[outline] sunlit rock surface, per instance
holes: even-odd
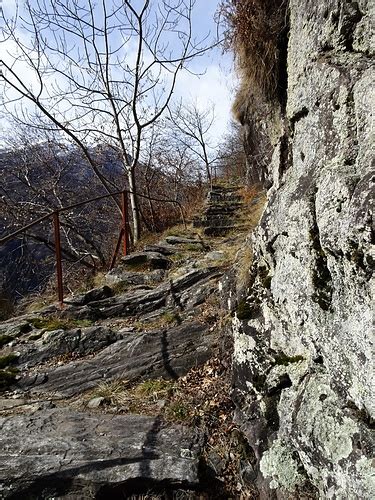
[[[290,0],[290,27],[287,58],[288,88],[284,130],[275,149],[269,169],[272,185],[268,193],[268,204],[254,239],[254,259],[245,318],[234,320],[234,395],[237,407],[237,421],[248,438],[258,460],[258,484],[263,498],[289,498],[290,494],[309,494],[315,498],[368,499],[375,497],[375,487],[370,464],[373,436],[374,399],[371,390],[373,367],[371,285],[373,265],[371,202],[374,181],[373,158],[374,131],[371,112],[374,107],[374,71],[370,55],[374,46],[369,27],[374,21],[374,5],[364,0],[358,2]]]

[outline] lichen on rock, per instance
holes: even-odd
[[[267,105],[254,111],[255,96],[248,92],[243,121],[256,133],[251,121],[267,120],[268,148],[265,154],[270,160],[266,174],[269,180],[268,202],[258,228],[253,235],[253,260],[247,303],[256,306],[256,316],[234,320],[234,397],[237,407],[236,418],[257,455],[259,471],[257,481],[261,492],[276,488],[278,497],[283,498],[283,489],[300,495],[312,488],[315,496],[322,498],[374,498],[375,490],[369,464],[375,443],[372,433],[374,410],[370,373],[374,370],[371,360],[372,303],[371,282],[374,267],[371,206],[374,186],[373,153],[374,134],[369,111],[375,104],[370,24],[374,22],[374,7],[370,1],[348,2],[343,0],[312,2],[305,0],[290,0],[288,12],[288,38],[286,70],[288,83],[285,103],[267,100]],[[269,418],[270,399],[273,410],[272,422]],[[261,115],[270,106],[275,112]],[[264,137],[259,137],[259,144],[264,144]]]

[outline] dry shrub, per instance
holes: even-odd
[[[220,13],[226,25],[225,41],[226,47],[234,52],[241,79],[240,88],[233,106],[234,115],[241,121],[243,114],[243,104],[246,100],[250,91],[254,93],[260,92],[270,98],[275,98],[279,90],[280,70],[280,49],[287,24],[287,0],[223,0],[220,9]]]

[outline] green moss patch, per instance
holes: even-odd
[[[0,348],[2,347],[13,340],[13,337],[9,335],[3,334],[5,335],[0,335]]]
[[[2,369],[16,362],[18,358],[18,355],[14,353],[11,353],[0,357],[0,369]]]
[[[81,328],[88,327],[92,326],[93,322],[89,320],[76,320],[70,319],[48,318],[34,318],[29,321],[33,326],[38,329],[42,329],[46,331],[52,331],[61,329],[66,330],[76,328]]]
[[[8,387],[13,384],[16,380],[16,377],[18,373],[17,369],[12,367],[5,370],[1,369],[0,370],[0,389],[4,389]]]
[[[275,361],[274,362],[275,365],[280,365],[285,366],[292,363],[296,363],[300,362],[304,360],[304,357],[300,355],[292,356],[288,356],[283,353],[280,354],[275,356],[274,357]]]

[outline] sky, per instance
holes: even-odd
[[[231,114],[231,104],[236,83],[231,54],[223,54],[222,48],[216,48],[193,62],[192,67],[197,76],[186,71],[180,73],[177,82],[175,93],[175,97],[186,99],[197,103],[198,107],[204,109],[208,106],[213,105],[215,109],[215,119],[212,129],[212,135],[216,140],[223,135],[227,129]],[[216,25],[214,21],[214,15],[220,2],[216,0],[196,0],[193,16],[194,26],[197,34],[203,36],[209,31],[214,35],[216,32]],[[14,16],[15,6],[15,0],[2,0],[3,11],[6,16]],[[5,47],[0,45],[0,53],[4,54],[4,49],[11,47],[5,43]]]
[[[183,75],[178,84],[178,91],[182,93],[186,93],[187,89],[192,99],[196,99],[197,103],[203,108],[209,103],[213,103],[215,107],[215,119],[213,135],[219,137],[226,131],[231,115],[231,104],[233,99],[236,80],[233,68],[232,55],[223,52],[221,48],[217,48],[210,53],[199,60],[199,66],[206,71],[202,76],[196,77],[189,75]],[[196,6],[195,19],[196,25],[201,33],[205,33],[209,30],[216,31],[216,25],[214,21],[214,16],[220,2],[217,0],[197,0]]]

